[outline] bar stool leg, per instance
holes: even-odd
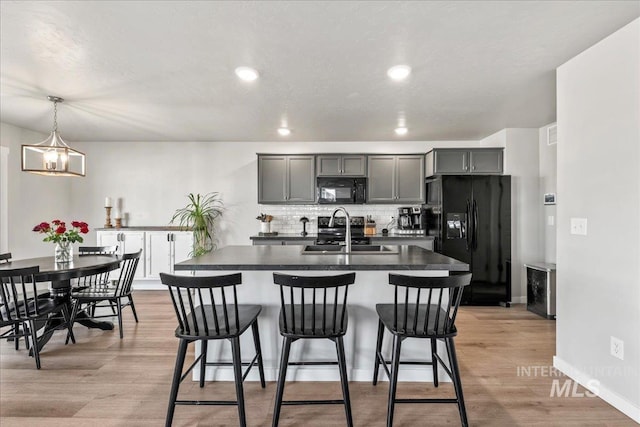
[[[201,353],[202,357],[200,361],[200,388],[204,388],[206,369],[207,353],[208,341],[206,340],[202,340],[201,343]]]
[[[395,402],[396,396],[398,375],[400,359],[400,355],[402,339],[398,336],[394,335],[393,351],[392,368],[390,381],[389,394],[388,408],[387,421],[387,427],[392,427],[393,421]]]
[[[261,387],[264,388],[266,387],[265,378],[261,348],[259,332],[258,323],[257,318],[252,325],[252,329],[255,349],[258,357],[257,359],[259,372],[260,376]]]
[[[436,339],[431,339],[431,355],[432,361],[433,375],[433,379],[434,387],[438,387],[439,386],[438,375],[438,362],[436,357],[437,351],[437,343]]]
[[[292,339],[284,336],[283,342],[283,346],[281,356],[280,369],[277,387],[272,426],[277,427],[279,422],[279,417],[283,399],[283,395],[288,364],[290,348]]]
[[[172,384],[170,394],[165,426],[171,427],[175,409],[175,404],[177,397],[186,353],[188,344],[188,340],[180,339],[176,360]]]
[[[241,357],[240,350],[240,341],[239,336],[235,338],[231,339],[232,347],[232,352],[234,371],[236,392],[240,425],[242,427],[246,427],[246,419],[243,389],[243,378]]]
[[[345,406],[345,410],[347,421],[347,426],[352,427],[353,425],[349,391],[348,380],[346,368],[346,360],[344,348],[343,337],[339,335],[335,341],[337,349],[338,358],[342,389],[344,402]]]
[[[384,326],[381,320],[379,320],[378,328],[376,349],[374,369],[373,378],[373,386],[377,385],[378,380],[378,376],[380,365],[380,363],[384,363],[384,360],[380,360],[379,354],[381,353],[384,331]]]
[[[468,423],[464,400],[459,368],[453,338],[446,338],[445,343],[447,347],[451,369],[453,376],[452,380],[455,389],[462,426],[467,427]]]

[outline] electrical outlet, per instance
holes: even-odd
[[[578,235],[587,235],[587,219],[585,218],[571,218],[571,234]]]
[[[611,355],[621,360],[624,360],[624,343],[622,340],[615,337],[611,336],[610,349]]]
[[[550,226],[554,226],[555,224],[555,217],[553,215],[549,215],[547,218],[548,224]]]

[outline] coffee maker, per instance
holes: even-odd
[[[397,229],[399,234],[408,234],[419,235],[426,234],[423,225],[424,214],[422,208],[418,206],[419,207],[402,207],[398,208]]]

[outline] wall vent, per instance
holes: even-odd
[[[557,144],[557,125],[552,125],[547,128],[547,143],[548,145],[552,145]]]

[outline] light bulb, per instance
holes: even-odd
[[[279,135],[283,136],[287,136],[291,134],[291,130],[289,128],[283,127],[279,127],[278,130]]]
[[[58,155],[56,151],[54,150],[50,150],[52,151],[47,151],[43,154],[43,158],[45,163],[45,169],[50,170],[56,170],[57,166]]]
[[[235,73],[237,77],[244,81],[250,82],[256,80],[259,76],[259,75],[258,71],[252,68],[244,66],[243,66],[235,68]]]
[[[407,78],[411,72],[411,67],[404,65],[397,65],[388,69],[387,74],[391,79],[397,81],[401,81]]]

